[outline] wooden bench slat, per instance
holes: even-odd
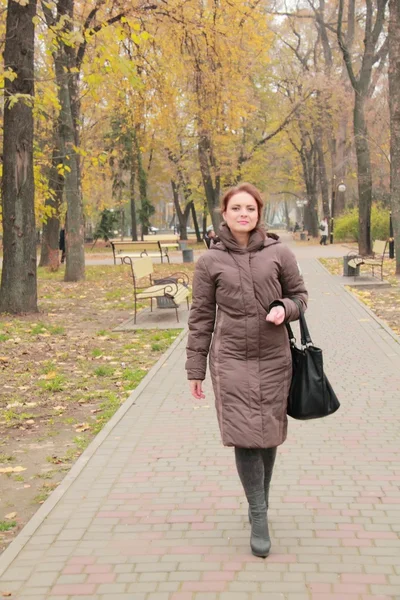
[[[114,258],[114,264],[116,264],[117,259],[121,259],[123,263],[123,255],[132,258],[148,257],[159,258],[163,264],[165,258],[170,262],[168,251],[168,247],[176,247],[176,239],[170,244],[166,242],[169,240],[163,240],[163,244],[158,240],[145,240],[131,241],[110,240]],[[159,251],[155,251],[157,247]]]
[[[173,297],[174,302],[179,305],[182,302],[189,296],[189,291],[185,286],[181,286],[181,288]]]

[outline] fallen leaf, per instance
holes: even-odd
[[[56,371],[51,371],[49,372],[43,376],[43,379],[48,380],[54,379],[56,377],[57,373]]]
[[[60,405],[59,405],[52,408],[55,410],[60,411],[67,409],[65,408],[67,407]]]
[[[17,516],[17,512],[11,512],[11,513],[6,514],[4,518],[8,520],[12,520]]]
[[[82,432],[86,431],[90,429],[90,425],[87,423],[82,423],[75,426],[75,431],[78,432]]]
[[[4,591],[6,592],[2,592],[2,596],[5,597],[11,597],[12,593],[13,592]]]
[[[5,473],[3,474],[10,473],[18,473],[26,470],[27,469],[21,466],[17,466],[15,467],[8,467],[0,469],[0,473]]]

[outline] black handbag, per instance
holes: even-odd
[[[290,325],[286,324],[290,342],[292,359],[292,378],[288,400],[287,414],[293,418],[303,420],[325,417],[337,411],[340,406],[339,401],[323,370],[323,357],[321,349],[313,345],[302,308],[296,301],[300,312],[300,318],[301,348],[297,347],[295,338]]]

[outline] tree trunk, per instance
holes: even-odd
[[[318,167],[318,172],[321,191],[322,198],[323,216],[328,218],[330,218],[329,195],[329,185],[327,175],[324,152],[323,145],[323,133],[321,125],[314,125],[314,135],[317,155]]]
[[[391,141],[390,145],[391,159],[391,204],[394,233],[396,264],[396,274],[400,277],[400,5],[398,0],[390,0],[389,5],[390,14],[389,27],[389,95],[390,117]]]
[[[84,236],[82,199],[80,193],[78,159],[75,147],[74,127],[72,118],[70,92],[68,82],[68,73],[64,72],[63,81],[59,89],[59,96],[61,107],[61,147],[64,160],[65,194],[67,207],[66,230],[65,240],[66,250],[66,260],[65,281],[78,281],[85,278]]]
[[[139,190],[141,205],[139,216],[141,224],[141,236],[143,241],[144,235],[148,235],[150,224],[150,218],[155,210],[147,198],[147,174],[143,166],[142,155],[137,133],[135,130],[134,136],[135,150],[137,170],[139,186]]]
[[[365,117],[365,99],[371,95],[371,80],[374,64],[385,60],[387,46],[385,42],[381,43],[379,50],[377,50],[385,21],[385,13],[388,0],[381,0],[376,3],[369,1],[365,3],[366,10],[364,24],[363,54],[354,58],[352,48],[354,28],[355,0],[351,0],[348,4],[348,31],[346,41],[343,34],[343,17],[345,1],[339,0],[338,7],[337,38],[355,96],[353,118],[353,123],[357,163],[357,169],[359,200],[359,254],[364,255],[371,254],[371,229],[372,181],[370,156],[367,125]],[[356,76],[355,66],[358,72]],[[376,85],[376,81],[372,88]]]
[[[215,178],[215,185],[213,181],[210,159],[210,143],[206,133],[199,134],[198,148],[199,164],[209,213],[211,217],[215,232],[217,232],[222,221],[222,217],[219,211],[220,178],[217,174]]]
[[[289,212],[288,203],[286,199],[284,199],[284,211],[286,224],[287,230],[288,232],[290,229],[290,223]]]
[[[371,217],[372,195],[372,181],[370,155],[368,139],[368,133],[364,110],[364,106],[365,98],[359,93],[355,92],[354,119],[354,132],[358,174],[359,210],[359,253],[363,256],[371,254]]]
[[[191,205],[191,201],[186,205],[184,211],[182,211],[179,200],[179,187],[177,183],[171,178],[171,185],[173,193],[173,199],[175,208],[175,212],[177,216],[179,224],[180,235],[180,239],[183,241],[188,239],[187,232],[187,226],[188,218],[190,213]]]
[[[309,138],[301,118],[299,121],[299,127],[302,143],[301,147],[296,149],[299,153],[303,170],[303,177],[307,192],[308,203],[304,209],[304,226],[313,237],[318,237],[318,205],[317,182],[317,159],[315,147],[313,143]]]
[[[133,151],[129,153],[130,169],[130,180],[129,184],[130,194],[131,221],[131,227],[132,241],[137,241],[138,238],[137,233],[136,204],[135,206],[135,187],[136,167],[134,159]]]
[[[204,199],[203,207],[202,224],[202,231],[203,237],[205,236],[207,227],[207,222],[208,208],[207,201],[208,200]]]
[[[46,222],[43,223],[43,228],[41,244],[41,252],[39,264],[40,267],[44,267],[49,266],[58,267],[60,263],[59,246],[60,222],[58,216],[49,216]],[[50,203],[48,198],[45,203],[46,206],[55,206]]]
[[[60,227],[59,212],[61,206],[64,186],[64,178],[57,166],[60,162],[61,151],[60,150],[60,144],[57,142],[59,125],[57,121],[55,128],[55,143],[53,148],[52,159],[49,176],[49,194],[45,201],[45,207],[49,208],[51,212],[43,226],[43,231],[41,247],[41,254],[39,266],[44,267],[50,264],[54,265],[57,257],[59,263],[59,231]]]
[[[191,203],[191,208],[193,223],[196,235],[197,242],[201,244],[202,239],[199,227],[196,211],[195,206],[193,200]]]
[[[84,229],[83,208],[80,187],[79,157],[76,151],[77,144],[76,127],[73,112],[73,103],[75,99],[71,93],[72,86],[71,79],[77,76],[69,71],[76,66],[74,56],[71,49],[60,34],[58,41],[59,45],[57,52],[53,54],[54,59],[60,106],[60,145],[64,174],[65,195],[67,207],[67,214],[65,232],[66,260],[65,281],[78,281],[85,278]],[[74,0],[59,0],[57,7],[57,23],[63,22],[62,32],[69,33],[72,26],[74,7]]]
[[[4,69],[12,69],[18,76],[15,80],[5,79],[5,95],[3,160],[2,203],[3,233],[3,264],[0,293],[0,311],[14,313],[37,312],[36,230],[35,225],[34,200],[33,151],[33,138],[34,124],[32,110],[34,91],[34,26],[33,19],[36,13],[36,0],[31,0],[25,5],[9,0],[6,23],[6,37],[4,53]],[[29,99],[20,99],[10,108],[9,101],[16,94],[25,94]]]

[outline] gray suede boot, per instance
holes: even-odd
[[[263,449],[248,449],[235,447],[235,455],[237,468],[249,505],[249,512],[251,520],[251,533],[250,544],[253,555],[265,558],[269,554],[271,546],[267,520],[267,507],[265,497],[265,469],[262,455]]]
[[[276,457],[277,451],[277,447],[271,447],[273,448],[261,449],[261,454],[263,462],[264,468],[264,485],[266,508],[268,514],[269,502],[269,492],[273,469]],[[252,519],[251,516],[250,506],[249,505],[248,513],[249,523],[251,524]]]
[[[268,556],[271,548],[271,543],[268,526],[267,517],[267,510],[263,491],[248,494],[247,498],[249,502],[249,512],[251,516],[251,531],[250,544],[253,555],[264,558]]]

